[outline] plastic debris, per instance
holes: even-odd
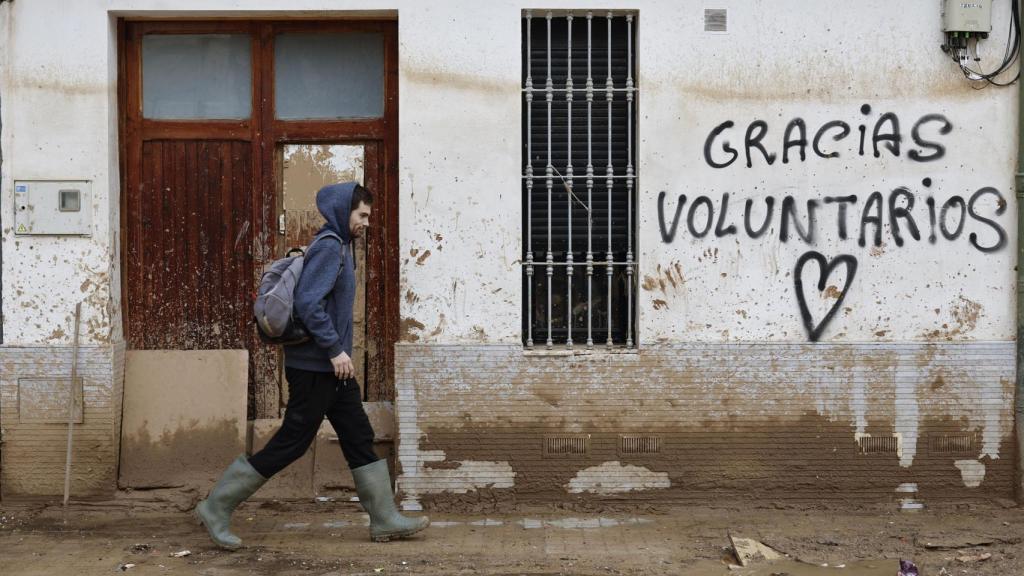
[[[966,563],[980,562],[988,560],[992,557],[992,553],[985,553],[970,555],[965,555],[957,556],[956,558],[957,562]]]
[[[901,559],[899,562],[900,567],[897,576],[920,576],[918,567],[911,561]]]
[[[189,550],[184,550],[170,554],[171,557],[178,558],[186,557],[191,555],[191,551]]]

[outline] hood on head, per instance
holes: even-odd
[[[318,191],[316,197],[316,206],[327,222],[321,231],[329,230],[337,234],[346,242],[351,241],[349,228],[348,224],[351,210],[351,202],[354,189],[357,184],[353,181],[325,186]]]

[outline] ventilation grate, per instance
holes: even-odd
[[[953,434],[943,434],[931,435],[929,438],[929,451],[933,453],[941,453],[945,454],[956,453],[974,453],[978,451],[977,442],[977,435],[973,433],[957,433]]]
[[[620,454],[657,454],[661,452],[661,437],[650,435],[619,435],[618,450]]]
[[[895,436],[865,436],[857,439],[859,448],[861,454],[894,453],[899,453],[899,437]]]
[[[553,435],[544,437],[543,450],[543,456],[548,457],[579,456],[588,454],[590,446],[590,435]]]
[[[705,32],[718,33],[727,33],[727,9],[704,9],[704,28]]]

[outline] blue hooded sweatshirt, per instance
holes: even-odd
[[[317,193],[316,206],[327,222],[315,236],[320,239],[326,232],[333,232],[344,241],[328,236],[312,244],[305,254],[303,270],[294,292],[295,313],[312,337],[303,344],[285,347],[285,366],[316,372],[334,373],[330,359],[343,352],[351,356],[353,337],[353,306],[355,294],[354,260],[349,226],[352,196],[356,183],[349,182],[322,187]]]

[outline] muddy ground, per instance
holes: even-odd
[[[595,512],[523,507],[498,514],[433,514],[434,526],[414,539],[383,544],[368,542],[365,516],[352,502],[246,502],[235,516],[236,531],[245,539],[246,548],[232,553],[215,549],[187,511],[188,505],[134,500],[72,504],[66,512],[56,503],[0,503],[0,572],[4,575],[172,574],[213,576],[256,575],[422,574],[555,575],[675,574],[709,576],[736,574],[744,576],[897,575],[897,559],[912,559],[921,569],[920,575],[987,575],[1016,576],[1024,574],[1024,510],[1007,503],[933,505],[918,513],[899,512],[895,504],[865,507],[724,505],[713,507],[618,509]],[[739,569],[730,550],[729,535],[754,538],[788,555],[788,559]]]

